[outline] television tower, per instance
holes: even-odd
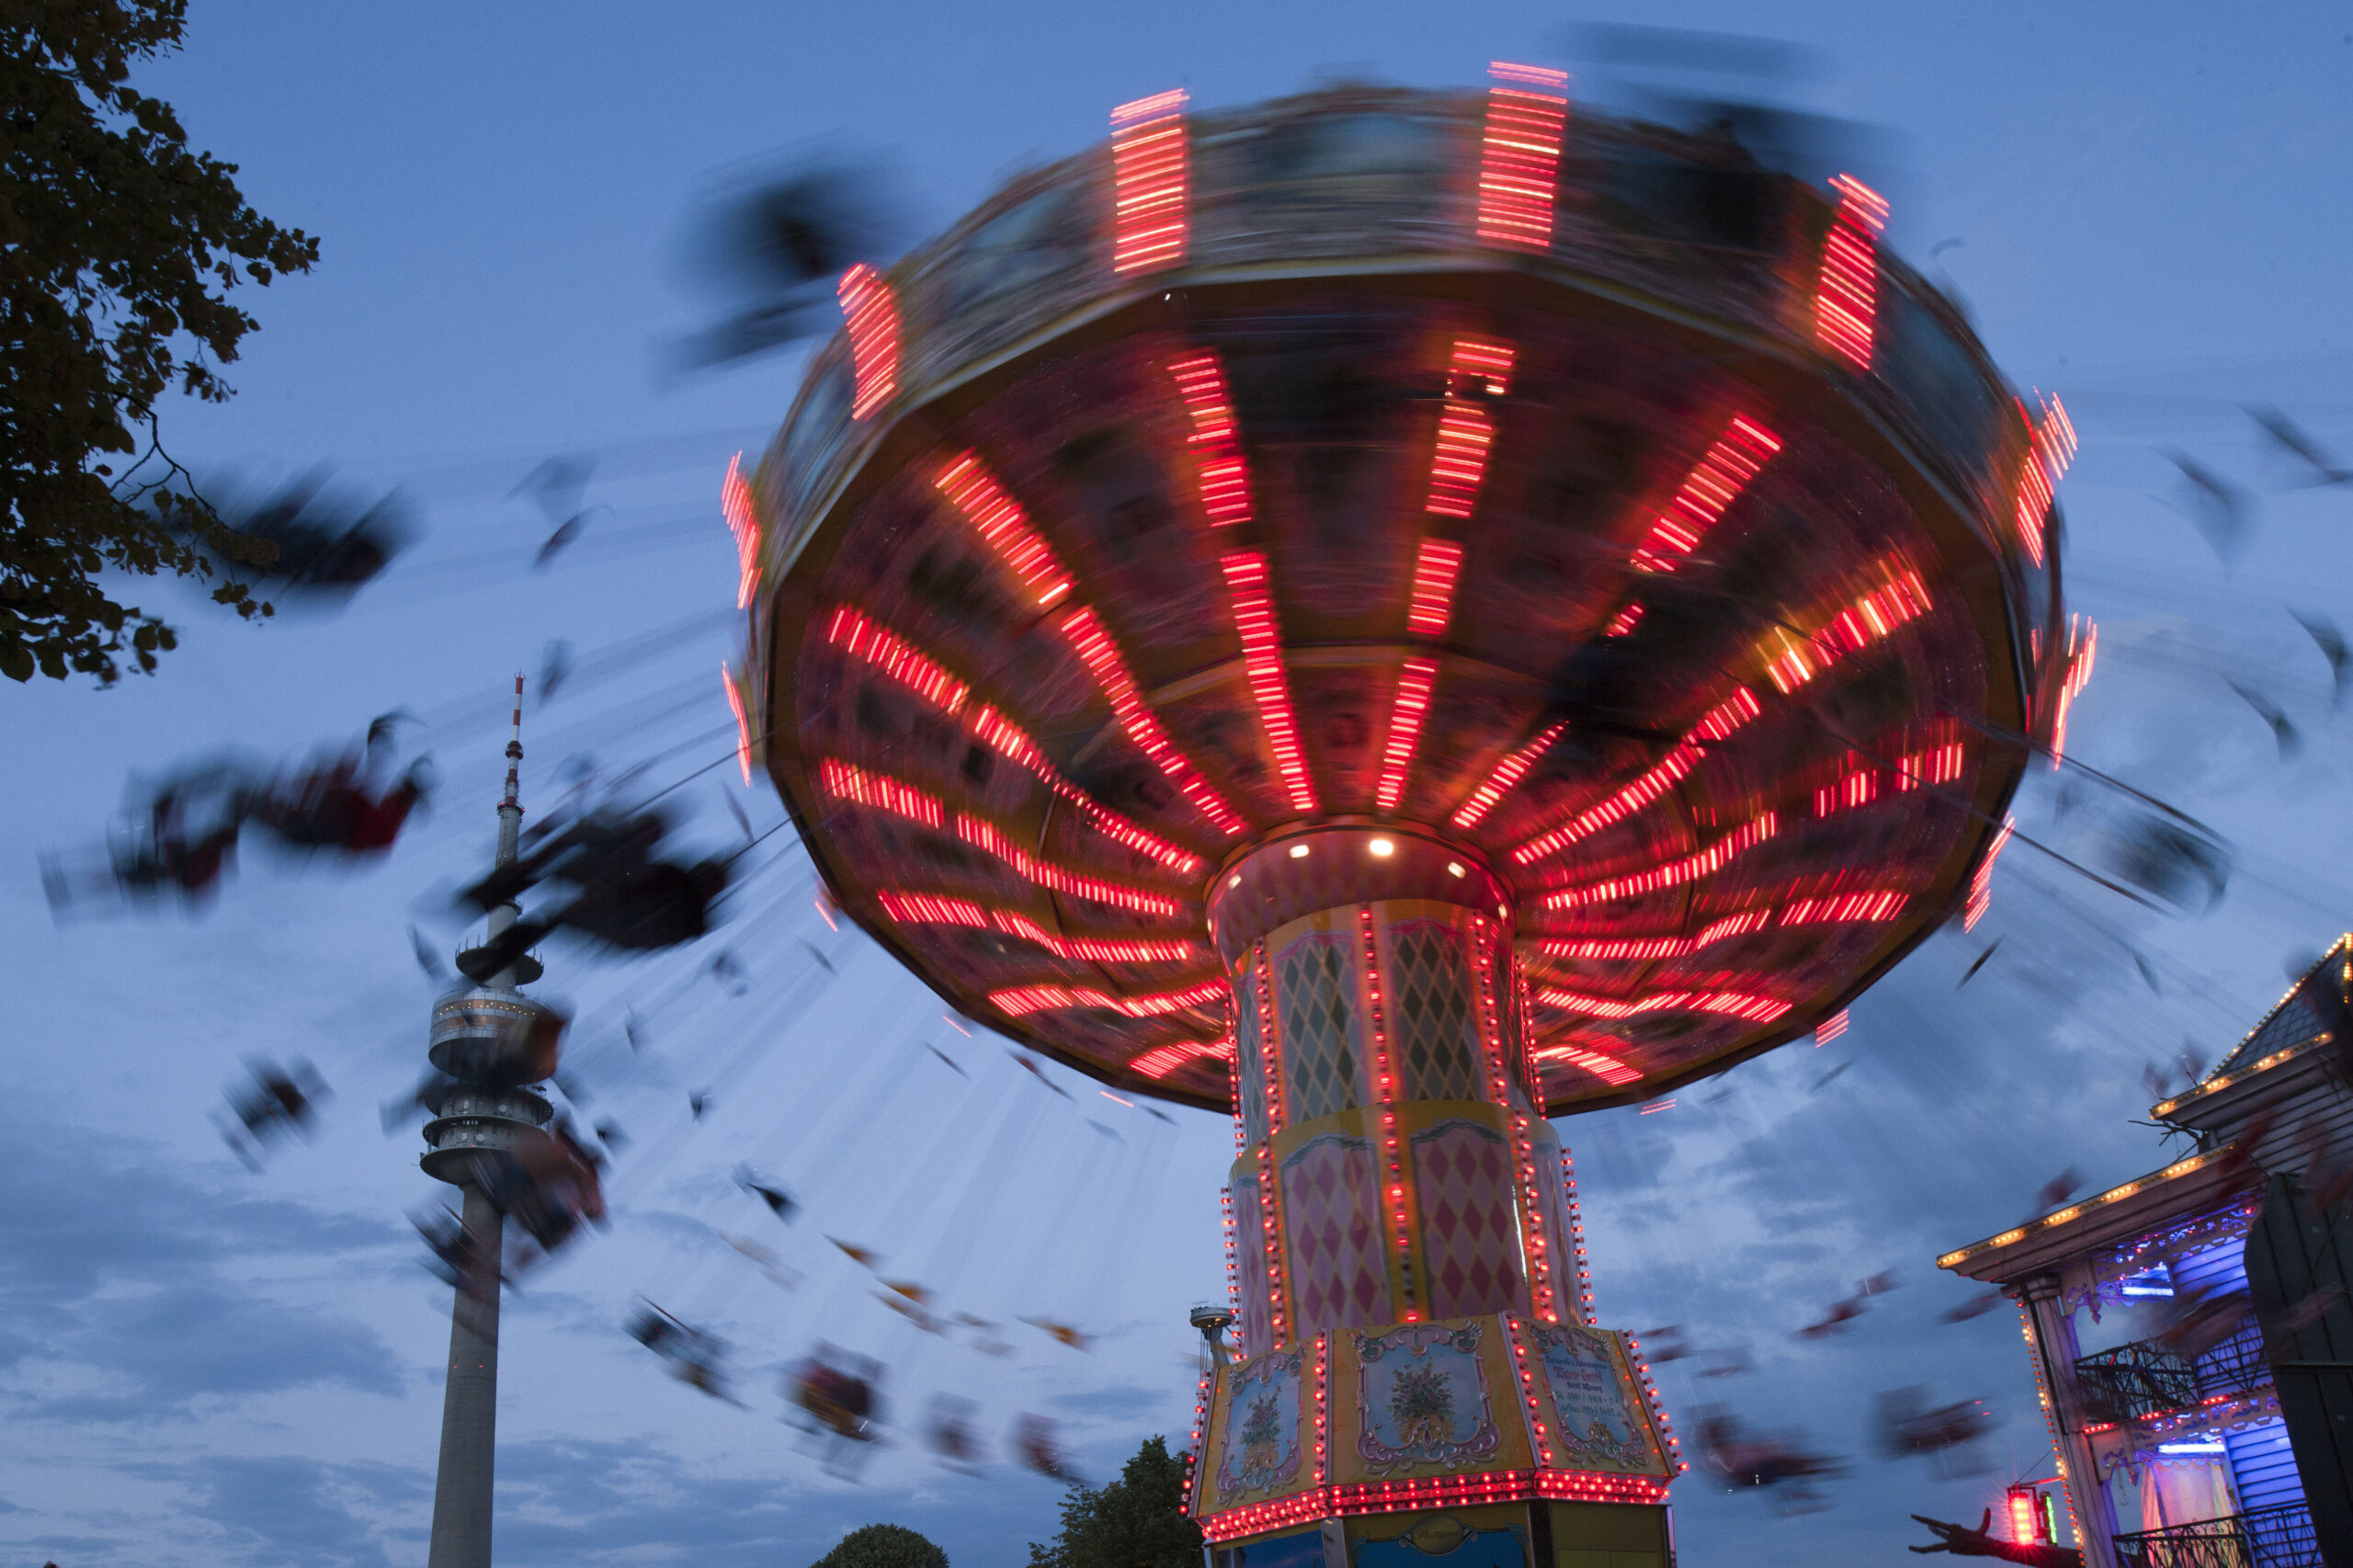
[[[421,1165],[427,1175],[459,1187],[462,1195],[462,1241],[454,1256],[457,1275],[428,1568],[488,1568],[491,1563],[499,1312],[505,1218],[499,1199],[517,1171],[514,1151],[539,1137],[553,1112],[535,1085],[553,1074],[563,1019],[517,989],[540,978],[543,966],[528,953],[488,973],[489,949],[461,951],[457,965],[471,983],[439,999],[432,1010],[429,1059],[447,1078],[430,1101]],[[517,674],[504,793],[497,808],[499,825],[495,865],[503,869],[517,862],[522,808],[518,791],[523,676]],[[520,916],[511,899],[488,912],[488,934],[493,941]]]

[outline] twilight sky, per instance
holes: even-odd
[[[789,404],[795,358],[673,383],[656,347],[699,319],[676,278],[676,236],[697,192],[739,160],[827,139],[889,150],[934,227],[1018,167],[1099,140],[1109,105],[1176,84],[1206,108],[1294,91],[1332,74],[1474,87],[1495,56],[1571,65],[1587,97],[1608,89],[1563,28],[1604,19],[1768,34],[1808,46],[1824,66],[1792,101],[1873,126],[1898,248],[1949,281],[2013,380],[2062,392],[2086,440],[2067,485],[2070,598],[2102,623],[2100,671],[2075,713],[2075,752],[2212,822],[2240,858],[2229,898],[2201,921],[2150,918],[2018,848],[2004,859],[1988,923],[1933,939],[1859,1006],[1846,1039],[1753,1062],[1648,1116],[1629,1108],[1562,1123],[1577,1161],[1603,1322],[1748,1355],[1745,1375],[1660,1369],[1678,1426],[1711,1402],[1852,1460],[1825,1512],[1787,1518],[1689,1475],[1675,1492],[1686,1568],[1895,1560],[1912,1512],[1967,1516],[2045,1456],[2023,1349],[2007,1310],[1949,1327],[1937,1314],[1970,1295],[1931,1259],[2015,1221],[2063,1165],[2102,1186],[2163,1163],[2140,1074],[2190,1045],[2217,1056],[2279,995],[2286,955],[2319,949],[2353,918],[2341,777],[2353,751],[2320,660],[2284,607],[2353,616],[2353,494],[2290,491],[2239,405],[2272,402],[2351,452],[2353,23],[2340,6],[1655,6],[1577,14],[1506,4],[885,4],[196,6],[188,51],[146,75],[267,214],[322,236],[320,268],[244,300],[261,319],[225,409],[167,409],[172,447],[199,470],[276,476],[329,459],[356,492],[404,486],[431,532],[346,615],[244,628],[160,584],[184,640],[158,678],[1,690],[0,801],[16,827],[0,876],[10,1021],[0,1072],[16,1145],[0,1172],[0,1551],[71,1567],[422,1563],[448,1315],[403,1215],[440,1196],[375,1111],[421,1071],[427,987],[404,935],[490,853],[503,684],[561,636],[581,655],[574,683],[527,719],[527,792],[576,755],[670,781],[722,754],[733,556],[715,503],[727,456],[762,442]],[[822,1336],[885,1359],[898,1415],[943,1392],[975,1399],[994,1437],[1021,1410],[1056,1416],[1097,1479],[1154,1430],[1185,1439],[1195,1353],[1185,1308],[1222,1290],[1216,1192],[1232,1141],[1221,1118],[1117,1105],[1060,1069],[1056,1098],[854,936],[828,932],[779,834],[722,935],[692,954],[602,970],[560,957],[543,987],[579,1008],[573,1060],[634,1142],[613,1173],[614,1225],[532,1278],[506,1310],[498,1551],[507,1563],[796,1565],[878,1518],[925,1529],[961,1568],[1014,1568],[1054,1524],[1058,1487],[1005,1465],[976,1480],[937,1470],[902,1433],[856,1485],[828,1475],[776,1416],[775,1369]],[[251,857],[209,915],[54,926],[40,896],[35,849],[94,843],[131,775],[223,744],[289,757],[404,704],[422,716],[446,789],[386,866],[344,880]],[[308,1054],[337,1092],[316,1140],[249,1176],[207,1120],[243,1053]],[[1993,1473],[1949,1482],[1871,1456],[1870,1395],[1908,1382],[1994,1405]],[[1010,1324],[1008,1358],[929,1339],[891,1316],[826,1234],[876,1248],[962,1309]],[[618,1326],[642,1294],[731,1340],[745,1410],[673,1384]],[[527,570],[542,525],[508,490],[543,457],[593,454],[589,533],[547,574]],[[2261,493],[2256,537],[2227,574],[2180,512],[2171,447]],[[1790,1336],[1864,1276],[1893,1269],[1902,1282],[1840,1338]],[[739,1161],[786,1182],[809,1208],[789,1232],[732,1186]],[[2284,703],[2308,744],[2284,763],[2232,679]],[[723,1244],[720,1232],[753,1236],[805,1278],[788,1293]],[[711,843],[733,835],[720,769],[686,790]],[[750,973],[739,996],[694,973],[722,945]],[[1081,1354],[1014,1320],[1073,1320],[1100,1337]],[[2012,937],[1965,991],[1954,983],[1991,937]],[[648,1019],[642,1055],[620,1043],[625,1006]],[[2055,792],[2038,779],[2019,813],[2044,822]],[[780,815],[771,795],[738,793],[758,827]]]

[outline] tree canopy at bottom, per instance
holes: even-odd
[[[1075,1484],[1062,1505],[1062,1528],[1052,1543],[1030,1543],[1029,1568],[1199,1568],[1202,1538],[1199,1526],[1183,1513],[1183,1485],[1188,1456],[1170,1454],[1162,1436],[1147,1438],[1115,1480],[1097,1489]]]
[[[864,1526],[847,1534],[813,1568],[949,1568],[945,1551],[914,1529],[893,1524],[880,1523]]]

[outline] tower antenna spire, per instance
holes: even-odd
[[[514,677],[514,702],[510,737],[505,751],[507,763],[503,796],[497,809],[500,824],[495,865],[502,867],[513,864],[518,857],[519,824],[524,812],[519,801],[519,764],[525,755],[520,737],[525,676],[518,671]]]

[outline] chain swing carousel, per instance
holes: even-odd
[[[1203,1387],[1192,1510],[1235,1568],[1447,1558],[1455,1566],[1666,1562],[1668,1483],[1683,1467],[1633,1339],[1595,1324],[1569,1165],[1548,1118],[1648,1099],[1814,1030],[1947,918],[1981,909],[2010,792],[2072,695],[2051,492],[2073,444],[2063,410],[2011,392],[1954,309],[1878,244],[1886,205],[1849,177],[1819,190],[1758,164],[1733,140],[1573,112],[1561,73],[1499,63],[1484,94],[1351,87],[1209,115],[1170,92],[1115,110],[1109,144],[1023,176],[886,271],[854,266],[839,283],[846,329],[818,352],[775,444],[725,494],[743,557],[749,650],[729,679],[745,753],[778,787],[838,906],[963,1014],[1111,1085],[1234,1115],[1227,1216],[1236,1346],[1209,1312],[1219,1364]]]

